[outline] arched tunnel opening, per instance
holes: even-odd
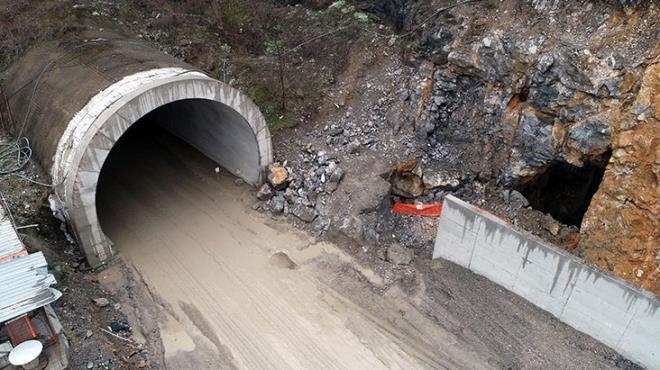
[[[3,86],[14,116],[29,117],[27,126],[13,125],[10,129],[15,135],[29,138],[34,157],[51,176],[54,192],[49,200],[52,211],[58,218],[66,222],[73,237],[84,253],[90,266],[96,267],[102,265],[115,255],[112,241],[106,234],[107,216],[103,226],[98,219],[107,213],[97,209],[97,200],[103,205],[115,202],[108,199],[114,186],[120,196],[131,189],[116,186],[131,186],[125,179],[148,180],[159,164],[158,159],[167,158],[173,163],[183,155],[200,158],[207,162],[195,162],[211,171],[217,166],[253,185],[262,183],[264,167],[273,160],[268,126],[258,107],[240,91],[147,46],[111,33],[99,35],[93,33],[64,42],[45,43],[30,50],[11,69]],[[158,180],[165,183],[175,182],[182,178],[181,169],[176,169],[168,177]],[[153,188],[151,194],[164,191]]]
[[[580,227],[583,218],[591,202],[592,198],[597,191],[603,178],[611,153],[607,152],[580,167],[564,162],[558,162],[549,166],[540,174],[522,183],[517,188],[527,199],[532,207],[544,213],[548,213],[557,220],[565,224]]]
[[[201,99],[186,99],[173,102],[159,107],[139,119],[126,130],[112,147],[101,168],[96,190],[96,211],[101,229],[112,242],[122,241],[126,222],[138,222],[138,207],[168,208],[174,202],[186,202],[182,193],[200,191],[199,182],[220,181],[220,177],[234,179],[243,175],[252,178],[258,173],[242,173],[241,169],[223,168],[220,163],[258,162],[257,144],[251,129],[240,115],[229,107],[216,101]],[[219,135],[217,127],[224,127]],[[122,245],[116,245],[120,250]]]

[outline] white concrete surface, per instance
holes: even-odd
[[[88,262],[93,266],[99,265],[115,254],[112,244],[99,225],[96,207],[96,190],[99,176],[105,160],[116,142],[134,123],[152,111],[163,108],[159,124],[184,139],[218,164],[247,182],[255,185],[261,182],[265,166],[272,161],[272,153],[269,130],[263,116],[256,105],[238,90],[198,72],[179,68],[161,68],[141,72],[127,76],[98,93],[73,117],[60,139],[53,159],[52,174],[55,183],[63,183],[56,190],[64,209],[53,210],[63,213],[70,223],[73,233],[86,255]]]
[[[586,263],[570,253],[544,242],[533,236],[515,229],[509,224],[491,214],[449,195],[445,200],[432,258],[443,258],[465,267],[508,289],[555,316],[564,322],[606,344],[631,360],[649,369],[660,369],[660,299],[651,293],[630,284]]]

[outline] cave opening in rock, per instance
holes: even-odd
[[[565,224],[580,227],[583,218],[603,178],[606,166],[609,160],[610,154],[609,152],[585,164],[581,167],[575,166],[565,162],[557,162],[550,165],[540,174],[521,183],[517,188],[527,199],[532,207],[544,213],[548,213],[557,220]]]

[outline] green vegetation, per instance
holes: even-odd
[[[268,90],[253,86],[251,87],[247,87],[244,91],[259,107],[270,128],[274,130],[286,128],[293,128],[300,124],[300,116],[292,112],[282,112],[279,107],[279,105],[275,100],[275,96],[271,94]]]

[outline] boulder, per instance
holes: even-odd
[[[406,173],[396,173],[392,176],[391,181],[392,186],[391,190],[392,194],[406,198],[414,198],[423,195],[425,188],[422,179],[418,175],[411,173],[404,172]]]
[[[392,194],[407,198],[414,198],[423,195],[425,188],[421,177],[414,172],[417,166],[417,160],[413,160],[407,162],[401,163],[396,166],[390,177],[391,189]]]
[[[503,191],[503,198],[508,204],[512,204],[522,206],[520,207],[525,207],[529,206],[529,202],[525,196],[521,193],[519,192],[520,191],[507,189]]]
[[[304,205],[300,203],[296,203],[290,207],[290,213],[301,220],[308,223],[312,222],[317,216],[317,212],[312,208]]]
[[[328,181],[336,184],[340,182],[344,175],[344,170],[341,168],[335,165],[336,166],[331,166],[330,170],[331,172],[329,176]]]
[[[455,190],[460,186],[461,182],[459,175],[455,174],[451,174],[444,172],[426,172],[423,176],[423,180],[425,188],[430,189],[436,189],[438,188],[450,190]]]
[[[264,183],[259,189],[257,193],[257,199],[258,199],[262,201],[267,201],[274,197],[274,193],[271,187],[268,183]]]
[[[275,214],[280,214],[284,212],[285,205],[286,201],[284,197],[280,195],[275,195],[270,201],[271,211]]]
[[[267,179],[269,184],[276,190],[282,190],[286,189],[290,181],[290,178],[287,169],[278,163],[273,163],[268,165],[267,170]]]

